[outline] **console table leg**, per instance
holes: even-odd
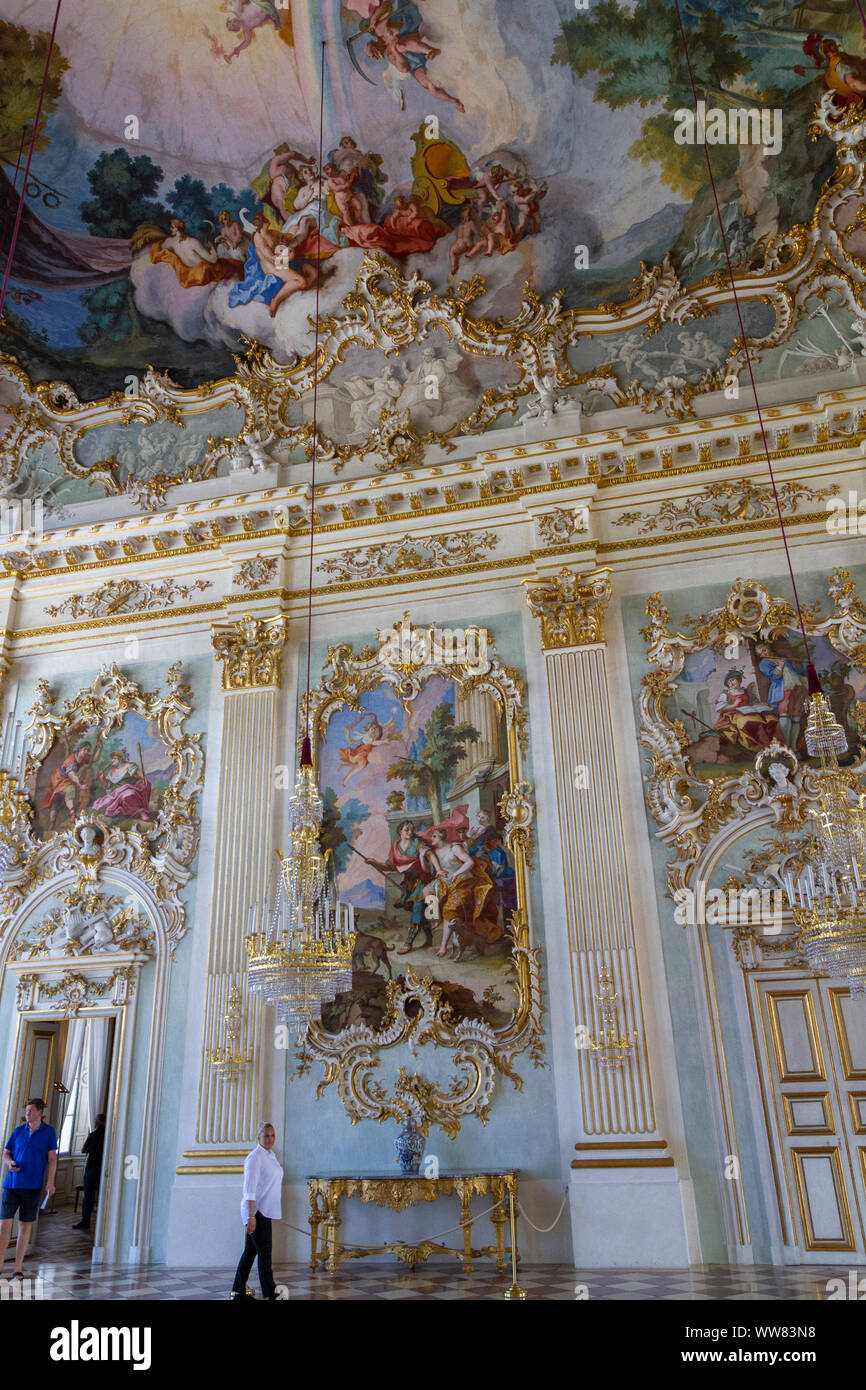
[[[471,1213],[471,1192],[464,1191],[461,1196],[461,1219],[464,1223],[463,1228],[464,1251],[463,1258],[464,1275],[470,1275],[472,1271]]]
[[[491,1216],[495,1231],[496,1253],[497,1270],[501,1273],[505,1271],[505,1226],[507,1218],[505,1207],[505,1194],[503,1193]]]
[[[311,1252],[310,1267],[315,1272],[318,1262],[318,1233],[320,1221],[318,1199],[311,1191],[310,1196],[310,1222]]]
[[[338,1214],[338,1198],[331,1201],[329,1209],[329,1217],[327,1225],[328,1248],[329,1252],[327,1266],[330,1273],[336,1273],[338,1269],[340,1249],[339,1240],[339,1230],[342,1223]]]

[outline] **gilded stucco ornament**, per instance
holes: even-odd
[[[328,574],[337,582],[403,573],[416,573],[431,570],[438,571],[476,562],[499,545],[499,535],[490,531],[464,531],[439,535],[419,536],[408,533],[398,540],[354,548],[326,558],[316,567],[319,572]]]
[[[747,641],[769,642],[799,633],[796,612],[788,601],[775,597],[757,580],[737,579],[722,606],[685,621],[692,631],[686,633],[670,631],[670,615],[659,593],[650,596],[645,605],[650,622],[641,632],[647,644],[647,658],[657,668],[643,677],[639,696],[640,740],[651,756],[646,798],[661,839],[677,851],[667,870],[669,892],[690,887],[696,868],[744,817],[750,826],[766,825],[784,833],[803,829],[816,795],[813,773],[786,744],[775,742],[757,752],[752,770],[728,773],[722,764],[712,777],[696,775],[687,750],[700,756],[701,737],[686,732],[682,720],[673,717],[667,703],[675,696],[688,654],[712,649],[717,655],[737,653]],[[854,584],[847,569],[832,569],[826,583],[835,608],[826,618],[820,618],[817,604],[802,607],[807,634],[826,637],[841,657],[859,665],[866,653],[866,609],[856,596]],[[866,750],[861,742],[850,769],[859,776],[866,768]]]
[[[624,512],[612,521],[613,526],[638,526],[637,536],[653,533],[674,534],[683,531],[692,532],[701,527],[721,525],[739,526],[745,521],[776,516],[776,498],[771,484],[761,483],[745,477],[711,483],[693,495],[678,499],[666,499],[654,507]],[[828,497],[838,495],[840,490],[837,483],[818,489],[800,481],[779,482],[777,489],[779,503],[785,516],[795,516],[808,504],[824,503]],[[819,507],[817,511],[823,519],[827,512]]]
[[[279,562],[277,557],[266,557],[259,555],[245,560],[239,565],[233,576],[233,581],[236,586],[248,590],[255,590],[265,587],[276,580],[278,572]]]
[[[223,662],[223,689],[227,691],[248,690],[280,685],[280,661],[288,630],[288,620],[283,616],[268,619],[256,618],[247,613],[234,624],[212,627],[212,642],[217,658]]]
[[[380,634],[380,649],[367,647],[357,655],[347,643],[329,649],[330,670],[310,693],[310,713],[314,759],[318,762],[320,742],[331,718],[339,709],[359,710],[361,695],[385,683],[407,711],[432,675],[452,679],[461,697],[480,690],[496,703],[505,724],[509,785],[500,807],[508,820],[505,836],[514,861],[517,907],[511,912],[511,970],[517,1003],[506,1023],[497,1027],[480,1018],[456,1017],[440,985],[407,966],[405,976],[387,983],[387,1011],[378,1028],[357,1021],[332,1034],[318,1021],[309,1026],[299,1072],[304,1073],[310,1055],[325,1065],[325,1077],[318,1087],[318,1096],[333,1082],[351,1120],[412,1117],[425,1135],[433,1123],[454,1137],[464,1116],[472,1115],[486,1121],[498,1074],[507,1074],[519,1090],[523,1082],[512,1067],[519,1053],[527,1052],[534,1065],[542,1065],[542,992],[539,947],[530,944],[526,867],[531,846],[532,788],[522,774],[522,743],[527,717],[524,686],[518,674],[500,662],[490,635],[482,627],[465,629],[465,649],[472,651],[472,660],[462,660],[435,627],[418,628],[405,615]],[[391,1093],[375,1079],[382,1052],[405,1045],[413,1057],[426,1043],[449,1052],[456,1074],[448,1086],[402,1067]]]
[[[107,973],[86,975],[70,969],[59,975],[47,972],[37,973],[29,972],[19,975],[17,986],[17,1006],[19,1013],[47,1009],[57,1012],[67,1018],[76,1018],[83,1007],[89,1011],[126,1004],[133,998],[137,981],[137,968],[142,962],[139,958],[134,965],[120,966]]]
[[[65,614],[75,618],[105,616],[116,614],[129,614],[175,604],[179,600],[189,598],[192,594],[212,587],[211,581],[199,579],[185,585],[172,579],[158,581],[146,581],[122,577],[110,581],[87,593],[73,595],[57,605],[47,605],[44,611],[50,616]]]
[[[555,577],[523,580],[527,587],[527,601],[533,615],[541,620],[542,647],[546,650],[555,650],[601,643],[605,641],[604,614],[611,596],[610,567],[605,567],[586,574],[579,574],[564,566]]]
[[[344,299],[339,311],[321,318],[318,351],[279,364],[261,344],[251,343],[232,376],[189,389],[176,385],[167,374],[147,370],[133,398],[119,391],[99,401],[84,402],[63,382],[33,383],[11,354],[0,353],[0,379],[7,383],[9,426],[0,438],[0,468],[14,479],[31,449],[47,445],[64,475],[98,483],[110,497],[123,494],[148,506],[160,505],[170,488],[207,478],[239,461],[236,439],[209,439],[206,457],[172,475],[159,472],[145,479],[107,457],[84,464],[76,449],[87,433],[99,426],[167,423],[183,429],[187,418],[229,406],[240,412],[245,463],[255,466],[266,441],[312,455],[312,424],[290,420],[290,408],[330,375],[350,348],[395,354],[438,331],[463,353],[507,363],[516,369],[517,383],[486,388],[476,408],[444,431],[417,432],[410,421],[384,416],[362,443],[342,444],[318,432],[317,457],[339,468],[349,456],[375,454],[375,466],[385,471],[414,465],[428,444],[448,449],[455,434],[480,434],[504,412],[515,413],[525,397],[540,414],[571,403],[566,392],[579,384],[618,407],[633,405],[680,420],[693,414],[695,397],[720,389],[746,366],[745,347],[737,337],[721,366],[709,364],[696,382],[671,373],[651,383],[635,378],[621,383],[611,362],[582,373],[571,367],[567,350],[581,340],[637,332],[648,338],[667,324],[682,325],[709,316],[735,300],[727,268],[684,287],[667,254],[657,266],[642,265],[629,299],[567,311],[560,289],[544,299],[527,283],[517,312],[509,319],[478,315],[476,302],[487,291],[484,279],[477,274],[441,295],[416,273],[408,276],[380,252],[366,253],[353,290]],[[732,270],[739,303],[765,303],[774,319],[764,336],[750,338],[751,355],[787,342],[804,316],[808,298],[835,290],[852,313],[866,315],[866,263],[851,244],[864,206],[866,119],[860,107],[838,110],[830,93],[823,94],[809,130],[836,144],[836,164],[810,220],[756,244],[749,261]]]
[[[537,526],[539,534],[544,544],[551,546],[564,543],[572,539],[575,535],[588,533],[588,508],[579,506],[574,508],[558,507],[537,517]]]
[[[204,761],[200,734],[185,733],[184,725],[192,709],[189,686],[184,683],[180,661],[167,672],[168,693],[145,692],[112,662],[102,668],[91,686],[64,702],[62,713],[53,712],[54,696],[44,678],[38,681],[30,721],[26,777],[30,785],[58,740],[68,743],[86,728],[104,736],[122,728],[125,714],[136,713],[153,725],[175,770],[150,821],[137,820],[130,830],[110,824],[93,809],[79,814],[71,828],[41,834],[36,812],[29,810],[20,827],[19,852],[6,877],[0,897],[0,912],[6,921],[17,914],[36,887],[62,875],[75,874],[74,887],[63,896],[68,908],[77,910],[67,939],[98,938],[96,923],[102,912],[97,889],[105,872],[119,868],[147,882],[163,911],[167,937],[172,950],[185,934],[185,908],[178,892],[189,879],[198,844],[199,823],[194,812],[203,781]],[[138,950],[145,939],[143,929],[133,932],[134,941],[124,932],[125,945],[116,949]],[[109,913],[109,924],[113,934],[121,920]]]
[[[58,896],[66,906],[52,908],[44,918],[19,932],[11,959],[31,961],[60,956],[101,957],[121,951],[152,952],[153,934],[149,922],[127,900],[115,894],[108,894],[83,887],[80,882],[73,891],[61,891]]]

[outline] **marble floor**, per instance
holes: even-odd
[[[521,1264],[519,1279],[528,1300],[563,1301],[826,1301],[828,1279],[848,1279],[849,1269],[840,1265],[752,1267],[718,1265],[696,1266],[689,1269],[576,1269],[564,1264]],[[70,1207],[40,1218],[35,1249],[25,1261],[25,1275],[42,1279],[40,1293],[43,1300],[170,1301],[227,1301],[234,1267],[191,1268],[91,1266],[89,1234],[72,1229],[77,1217]],[[410,1270],[396,1261],[365,1260],[347,1264],[334,1276],[299,1263],[275,1266],[275,1277],[284,1299],[306,1301],[334,1300],[479,1301],[501,1300],[511,1281],[510,1272],[501,1276],[486,1262],[478,1262],[468,1279],[450,1263],[430,1262]],[[260,1298],[255,1270],[249,1284]],[[8,1276],[13,1264],[9,1257],[2,1271]],[[866,1278],[866,1270],[858,1269],[857,1278]]]
[[[684,1270],[616,1269],[577,1270],[565,1265],[523,1265],[519,1278],[528,1300],[663,1301],[825,1301],[828,1279],[848,1276],[840,1267],[736,1267],[715,1265]],[[410,1271],[397,1263],[364,1262],[333,1276],[298,1264],[275,1266],[275,1276],[283,1299],[306,1301],[335,1300],[477,1301],[501,1300],[511,1280],[479,1265],[468,1279],[446,1264],[429,1264]],[[230,1268],[92,1267],[87,1256],[71,1254],[27,1259],[24,1273],[42,1278],[41,1296],[43,1300],[170,1301],[222,1301],[228,1298],[233,1272]],[[261,1297],[254,1273],[250,1285]]]

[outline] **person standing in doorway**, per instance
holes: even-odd
[[[23,1280],[23,1261],[29,1242],[31,1227],[36,1218],[43,1187],[50,1198],[53,1194],[57,1159],[57,1136],[55,1130],[43,1121],[44,1103],[41,1098],[32,1098],[25,1104],[25,1122],[11,1132],[1,1157],[8,1171],[3,1187],[2,1205],[0,1209],[0,1269],[10,1236],[13,1219],[17,1212],[19,1223],[13,1279]]]
[[[87,1157],[83,1179],[83,1192],[81,1220],[72,1229],[89,1230],[94,1200],[99,1187],[105,1136],[105,1113],[96,1116],[96,1127],[88,1136],[82,1148]]]
[[[255,1297],[245,1286],[255,1259],[264,1300],[275,1301],[277,1296],[272,1270],[272,1221],[281,1219],[281,1194],[283,1170],[273,1151],[276,1137],[273,1125],[264,1121],[258,1128],[256,1148],[246,1157],[244,1164],[244,1185],[240,1212],[246,1233],[244,1250],[238,1265],[231,1294],[233,1300]]]

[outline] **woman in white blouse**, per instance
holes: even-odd
[[[231,1298],[255,1297],[245,1286],[255,1259],[264,1300],[275,1301],[277,1296],[272,1270],[272,1221],[281,1219],[281,1193],[283,1170],[274,1153],[275,1131],[271,1123],[261,1123],[257,1135],[257,1147],[245,1158],[243,1197],[241,1203],[241,1218],[246,1231],[245,1247],[236,1271]]]

